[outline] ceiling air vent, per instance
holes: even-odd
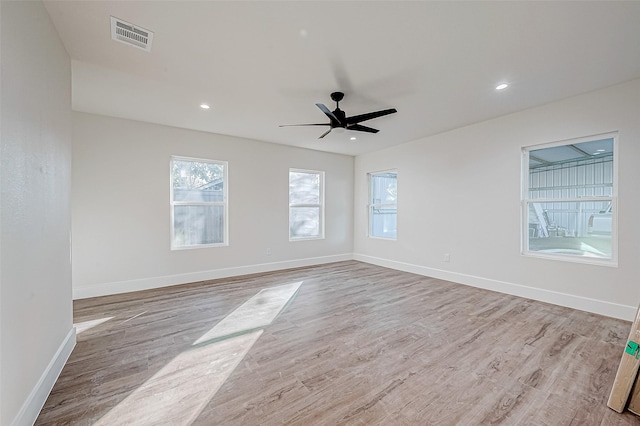
[[[122,20],[111,16],[111,36],[113,40],[119,41],[136,47],[144,50],[150,53],[154,33],[148,30]]]

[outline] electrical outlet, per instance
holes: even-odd
[[[444,254],[444,256],[443,261],[446,262],[450,262],[450,256],[451,258],[450,254]]]
[[[271,248],[267,248],[266,250],[266,254],[267,256],[271,256],[272,254],[272,250]]]

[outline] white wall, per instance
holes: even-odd
[[[71,128],[71,107],[70,60],[41,2],[9,2],[1,1],[1,63],[1,139],[1,236],[0,385],[0,425],[30,425],[35,419],[75,343],[75,334],[72,324],[70,244]]]
[[[640,79],[628,83],[426,138],[374,153],[358,156],[355,162],[355,207],[354,250],[356,259],[446,279],[627,319],[633,318],[640,296],[638,279],[640,252],[640,232],[638,183],[640,176]],[[520,205],[521,147],[602,133],[619,130],[618,218],[619,222],[619,267],[609,267],[524,257],[520,253]],[[367,239],[367,171],[398,169],[398,241]],[[449,263],[443,262],[445,253],[452,255]]]
[[[73,289],[75,298],[80,298],[296,266],[349,259],[352,253],[353,205],[353,157],[310,150],[84,113],[74,112],[72,225],[73,245]],[[229,247],[223,247],[170,251],[169,163],[171,155],[229,161]],[[288,242],[288,171],[290,167],[325,171],[326,203],[326,238],[322,240]],[[272,255],[267,256],[267,248],[272,249]]]

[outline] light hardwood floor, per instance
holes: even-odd
[[[618,414],[605,406],[631,323],[601,316],[352,261],[319,266],[198,283],[74,302],[74,323],[95,325],[78,334],[78,343],[37,420],[38,425],[194,424],[199,425],[325,425],[342,424],[365,425],[638,425],[640,419],[630,413]],[[229,337],[194,345],[204,334],[263,288],[303,281],[297,293],[271,324]]]

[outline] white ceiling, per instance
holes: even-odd
[[[50,15],[72,59],[73,110],[95,113],[352,155],[373,151],[640,77],[640,2],[409,2],[397,1],[301,1],[297,2],[247,1],[45,1]],[[340,106],[349,116],[395,107],[399,113],[361,123],[379,129],[380,133],[334,132],[318,141],[325,127],[277,127],[281,124],[329,122],[314,103],[323,103],[333,110],[330,93],[339,90],[346,94]],[[110,15],[155,32],[151,53],[110,40]],[[511,87],[498,93],[494,87],[505,80]],[[202,101],[212,105],[208,112],[198,107]]]

